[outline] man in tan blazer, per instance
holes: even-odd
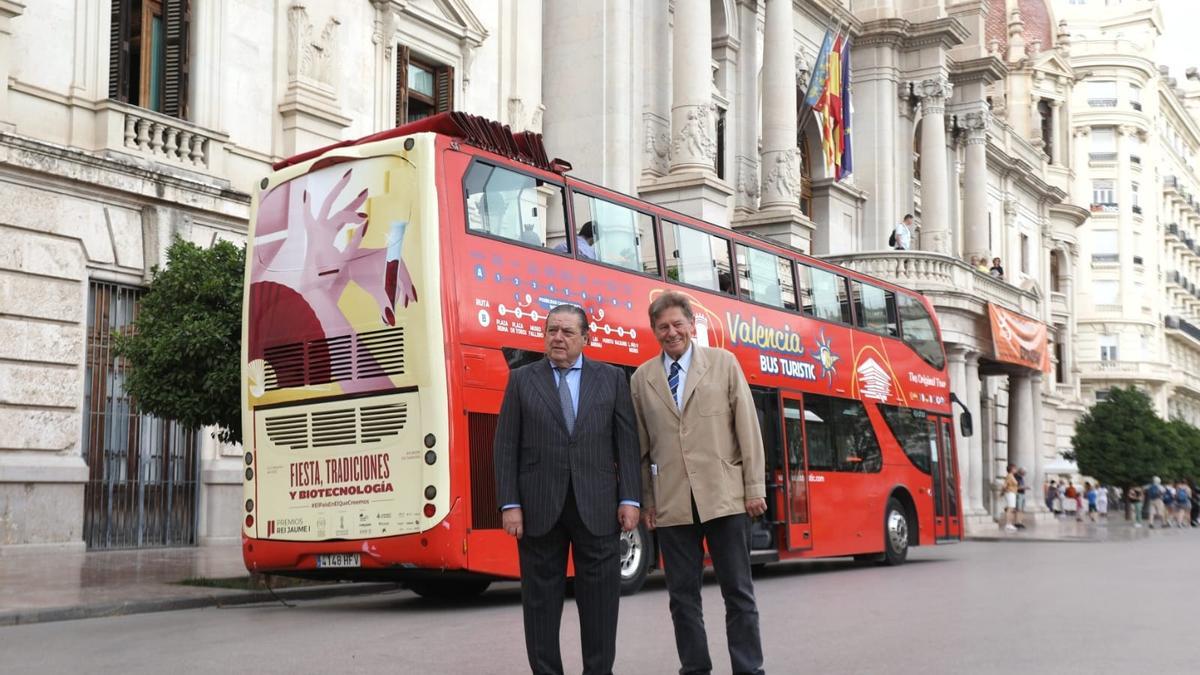
[[[652,327],[663,353],[641,365],[630,380],[641,447],[643,476],[642,515],[647,528],[656,530],[663,561],[682,674],[709,673],[712,669],[702,615],[703,544],[706,540],[725,602],[728,645],[733,673],[762,673],[763,656],[749,558],[750,519],[765,513],[764,452],[756,412],[748,384],[732,352],[693,344],[694,314],[686,295],[667,291],[652,302],[648,311]]]

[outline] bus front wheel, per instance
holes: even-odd
[[[484,580],[455,580],[427,579],[409,582],[407,587],[421,597],[434,600],[463,601],[472,599],[482,594],[490,586],[490,581]]]
[[[654,555],[654,551],[649,533],[645,526],[640,523],[633,531],[621,533],[619,554],[620,560],[620,582],[622,595],[631,595],[639,591],[644,584],[652,566]]]
[[[907,511],[898,499],[893,497],[888,500],[885,518],[884,539],[885,549],[882,562],[887,565],[894,566],[905,563],[909,547],[910,525]]]

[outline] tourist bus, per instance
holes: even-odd
[[[492,580],[520,577],[515,540],[502,530],[495,490],[492,440],[510,370],[543,358],[545,317],[557,304],[575,303],[590,317],[585,355],[627,371],[660,354],[646,315],[649,303],[668,289],[686,294],[694,304],[697,343],[731,351],[744,370],[756,404],[765,445],[768,512],[752,525],[753,562],[839,556],[902,563],[911,547],[961,539],[962,525],[946,359],[932,305],[918,293],[813,258],[768,240],[716,226],[572,177],[567,162],[548,159],[539,137],[456,111],[279,161],[253,198],[247,257],[242,358],[245,465],[244,561],[250,571],[321,578],[397,580],[428,596],[480,593]],[[641,529],[622,536],[622,584],[635,591],[659,560],[652,532]]]

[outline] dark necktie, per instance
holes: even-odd
[[[572,434],[575,421],[575,412],[570,389],[567,380],[567,374],[573,369],[569,368],[558,368],[559,376],[558,391],[562,410],[568,434]]]
[[[679,382],[679,376],[681,369],[679,362],[674,360],[671,364],[668,378],[668,382],[673,400],[679,405],[679,399],[677,394]]]

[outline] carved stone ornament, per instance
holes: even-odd
[[[646,114],[644,118],[644,139],[643,150],[646,167],[659,174],[666,174],[669,169],[670,138],[669,125],[666,121],[654,115]]]
[[[914,94],[924,102],[931,99],[942,101],[951,97],[953,88],[953,84],[947,79],[943,77],[927,79],[914,83]]]
[[[749,160],[744,160],[739,163],[738,170],[736,188],[740,196],[744,196],[746,201],[750,201],[757,200],[760,195],[760,188],[758,178],[758,168],[756,164]]]
[[[716,149],[716,143],[713,114],[715,106],[711,104],[703,104],[690,107],[686,115],[686,121],[675,134],[672,143],[672,154],[677,157],[690,157],[704,160],[711,163],[715,161]]]
[[[770,166],[764,178],[764,189],[773,195],[793,200],[798,199],[799,179],[797,152],[795,148],[790,148],[785,151],[774,153],[774,162],[768,161]]]
[[[289,28],[289,49],[288,72],[291,79],[306,79],[328,85],[332,87],[334,83],[335,59],[337,51],[336,38],[336,30],[341,22],[334,16],[329,17],[319,36],[314,38],[314,27],[309,21],[307,11],[304,5],[297,2],[290,7],[288,12]]]

